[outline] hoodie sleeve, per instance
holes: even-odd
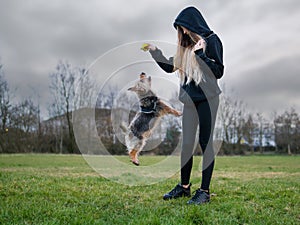
[[[156,50],[152,51],[151,50],[149,51],[152,57],[163,70],[168,73],[172,73],[174,69],[173,62],[173,57],[172,57],[168,59],[165,57],[160,49],[156,48]]]
[[[223,76],[224,72],[223,57],[223,49],[222,44],[218,37],[214,34],[212,37],[207,40],[208,45],[206,50],[204,53],[203,49],[196,50],[195,53],[198,57],[197,56],[197,60],[200,65],[204,62],[211,70],[217,79],[219,79]]]

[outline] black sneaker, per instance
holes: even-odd
[[[210,195],[206,192],[200,189],[197,189],[195,195],[186,203],[189,204],[194,204],[196,205],[208,203],[210,200]]]
[[[184,188],[181,184],[179,184],[168,193],[163,196],[163,199],[166,200],[173,199],[173,198],[175,199],[181,197],[190,197],[191,195],[190,191],[191,183],[188,188]]]

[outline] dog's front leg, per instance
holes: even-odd
[[[181,116],[182,116],[182,112],[178,111],[177,110],[172,108],[161,101],[158,103],[160,104],[162,108],[166,115],[167,114],[171,114],[178,117]]]

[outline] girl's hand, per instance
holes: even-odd
[[[193,51],[196,51],[200,49],[204,49],[202,50],[205,51],[207,44],[204,39],[200,39],[195,45],[193,48]]]
[[[149,51],[149,50],[153,51],[156,50],[156,46],[153,45],[148,43],[144,43],[141,48],[141,50],[145,51]]]

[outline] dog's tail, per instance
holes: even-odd
[[[120,127],[123,133],[127,133],[128,129],[126,124],[124,123],[126,122],[121,122]]]

